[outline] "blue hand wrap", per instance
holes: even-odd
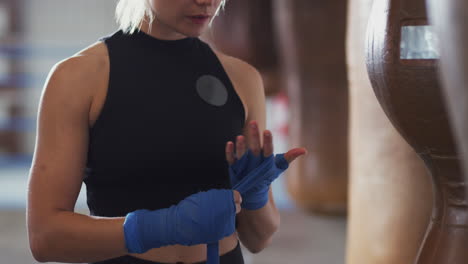
[[[289,165],[283,154],[271,155],[265,158],[262,154],[256,157],[249,149],[241,158],[229,167],[229,171],[231,182],[233,189],[238,190],[241,194],[243,202],[242,201],[241,207],[250,210],[256,210],[265,206],[268,201],[268,195],[269,187],[274,180],[287,169]]]
[[[263,154],[261,154],[257,156],[254,155],[250,149],[242,156],[242,157],[231,165],[229,166],[229,170],[230,178],[232,186],[234,186],[240,182],[248,173],[252,171],[256,168],[264,161],[264,157]]]
[[[171,207],[153,211],[142,209],[127,214],[124,224],[124,231],[126,247],[129,253],[143,253],[153,248],[158,248],[164,246],[179,244],[189,246],[199,244],[208,244],[215,243],[225,237],[230,235],[235,232],[235,223],[236,209],[232,190],[225,190],[213,189],[206,192],[200,192],[192,195],[183,200],[178,204]]]

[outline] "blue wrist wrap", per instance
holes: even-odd
[[[179,244],[189,246],[199,244],[206,244],[215,243],[225,237],[230,235],[235,232],[235,220],[236,212],[234,199],[232,190],[223,190],[213,189],[206,192],[200,192],[192,195],[183,200],[178,204],[171,207],[153,211],[142,209],[127,214],[124,224],[124,231],[126,247],[129,253],[143,253],[153,248],[158,248],[163,246]]]
[[[265,158],[263,155],[255,156],[249,149],[241,158],[229,167],[229,171],[231,182],[233,189],[238,190],[241,194],[243,201],[241,207],[250,210],[256,210],[265,206],[268,201],[268,192],[270,184],[282,173],[287,169],[289,165],[283,154],[271,155]]]

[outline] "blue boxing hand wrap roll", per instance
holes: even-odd
[[[124,231],[126,247],[129,253],[143,253],[153,248],[157,248],[165,246],[179,244],[189,246],[199,244],[206,244],[215,243],[225,237],[230,235],[235,232],[235,223],[236,209],[232,190],[213,189],[205,192],[200,192],[192,195],[183,200],[178,204],[168,208],[152,211],[142,209],[127,214],[124,224]]]
[[[284,154],[271,155],[265,158],[261,154],[257,157],[250,152],[250,150],[237,161],[229,167],[230,178],[234,189],[240,192],[242,197],[242,208],[250,210],[256,210],[265,206],[268,201],[268,195],[269,187],[273,181],[277,179],[281,173],[282,173],[288,168],[289,164],[284,157]]]

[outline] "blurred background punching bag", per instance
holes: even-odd
[[[347,0],[322,1],[312,0],[296,0],[292,1],[274,0],[273,11],[279,45],[278,51],[281,68],[290,100],[290,146],[305,146],[310,153],[306,156],[297,160],[295,165],[289,170],[287,178],[287,187],[290,194],[298,206],[307,211],[329,214],[342,214],[346,213],[347,199],[348,157],[348,93],[345,56],[345,37]]]
[[[432,193],[429,176],[422,161],[390,123],[378,102],[369,80],[365,63],[365,44],[367,24],[373,0],[350,0],[348,12],[347,54],[350,89],[350,167],[349,210],[347,238],[346,264],[412,264],[417,254],[420,243],[422,242],[432,207]]]
[[[468,181],[468,48],[468,21],[466,18],[468,11],[468,1],[464,0],[427,0],[431,21],[435,26],[436,33],[438,37],[441,56],[440,61],[441,72],[447,107],[449,112],[456,137],[458,149],[460,154],[465,173],[465,177]]]
[[[379,102],[392,123],[425,162],[433,181],[435,199],[432,216],[427,232],[417,258],[417,264],[441,263],[460,264],[468,262],[468,206],[465,190],[465,180],[461,172],[460,165],[446,111],[441,88],[437,76],[438,55],[434,45],[431,29],[428,25],[425,0],[375,0],[369,23],[366,56],[366,62],[371,82]]]

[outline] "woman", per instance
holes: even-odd
[[[267,196],[258,191],[249,193],[244,202],[237,191],[232,191],[232,176],[228,172],[228,165],[235,164],[246,153],[251,153],[252,160],[273,155],[271,132],[263,132],[264,147],[259,136],[265,125],[265,101],[261,78],[257,71],[246,63],[212,50],[198,38],[225,3],[221,0],[121,0],[116,8],[120,30],[56,65],[51,71],[42,95],[39,109],[37,142],[30,174],[28,201],[28,228],[30,245],[34,258],[40,262],[87,262],[113,264],[124,263],[200,263],[206,260],[206,244],[219,240],[220,263],[243,263],[237,235],[248,250],[257,253],[268,245],[279,224],[279,215],[274,203],[271,190],[267,184]],[[74,207],[82,182],[87,185],[87,200],[91,216],[74,213]],[[289,162],[306,152],[304,148],[290,150],[284,157]],[[237,220],[237,234],[233,225]],[[234,138],[237,150],[234,154]]]

